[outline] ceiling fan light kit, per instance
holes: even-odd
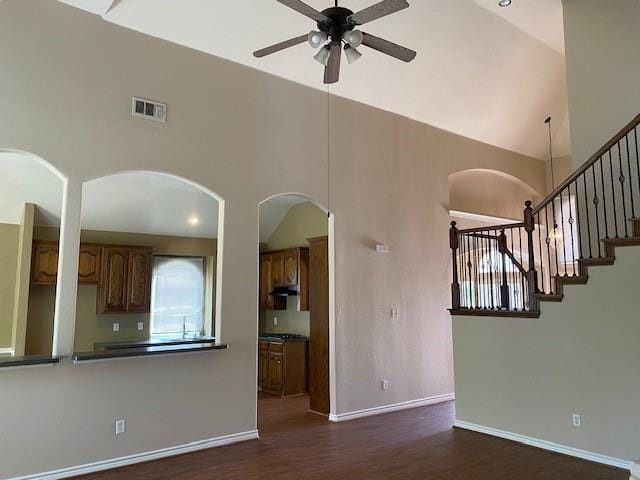
[[[319,50],[313,58],[325,66],[324,84],[338,83],[339,79],[341,58],[344,44],[344,51],[348,64],[356,63],[363,55],[357,49],[360,45],[364,45],[372,49],[406,62],[410,62],[417,56],[416,52],[386,40],[358,30],[357,27],[402,10],[409,7],[409,3],[405,0],[384,0],[356,13],[346,8],[338,6],[338,0],[335,5],[320,12],[299,0],[276,0],[280,3],[315,21],[319,30],[313,30],[309,33],[271,46],[254,52],[255,57],[260,58],[300,44],[306,42],[312,47]]]

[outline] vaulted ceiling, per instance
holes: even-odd
[[[367,25],[364,30],[418,50],[418,58],[412,64],[405,64],[362,47],[364,58],[354,65],[344,66],[340,83],[329,88],[332,93],[406,116],[480,141],[546,160],[548,148],[544,120],[549,114],[555,118],[555,153],[567,154],[570,150],[561,0],[514,0],[510,8],[500,8],[495,0],[413,0],[409,9]],[[256,49],[309,32],[314,26],[313,22],[272,0],[59,0],[100,15],[107,21],[202,51],[319,89],[327,89],[322,83],[322,67],[312,59],[314,51],[306,43],[263,59],[255,59],[251,54]],[[341,5],[356,11],[372,4],[377,0],[341,0]],[[328,0],[307,0],[310,5],[320,10],[333,4]]]

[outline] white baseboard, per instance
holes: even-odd
[[[254,430],[189,443],[177,446],[103,461],[36,474],[12,478],[8,480],[57,480],[121,467],[168,457],[250,440],[259,439],[258,430]]]
[[[339,414],[329,414],[329,420],[333,422],[342,422],[364,417],[382,414],[408,409],[422,407],[455,400],[455,394],[449,394],[436,396],[408,401],[384,406],[377,407]]]
[[[483,426],[463,421],[456,420],[454,424],[455,427],[489,435],[513,441],[542,449],[606,465],[620,468],[630,470],[632,465],[631,461],[611,457],[571,447],[558,444],[548,441],[534,438],[510,432]]]

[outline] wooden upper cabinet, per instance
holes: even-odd
[[[285,262],[285,255],[281,252],[271,254],[272,260],[272,287],[280,287],[284,286],[284,282],[285,268],[284,264]]]
[[[99,285],[97,309],[97,313],[148,313],[150,309],[152,262],[152,249],[145,247],[124,247],[111,246],[103,248],[102,253],[101,279]]]
[[[296,287],[298,284],[299,253],[299,250],[292,250],[284,253],[284,271],[283,286],[290,287]]]
[[[102,254],[101,279],[99,286],[97,308],[97,313],[121,313],[126,311],[127,301],[127,274],[129,263],[129,249],[121,247],[104,247]]]
[[[57,242],[39,241],[34,242],[32,262],[32,275],[31,277],[32,283],[40,285],[54,285],[57,280],[59,250]]]
[[[264,254],[260,256],[260,274],[259,303],[261,308],[269,309],[273,309],[273,297],[268,294],[272,291],[273,284],[272,283],[272,256],[268,254]]]
[[[148,249],[129,249],[127,280],[127,297],[126,312],[135,312],[148,313],[150,310],[151,286],[152,260],[152,252]]]
[[[102,247],[98,245],[85,244],[81,244],[79,256],[78,279],[80,284],[97,284],[100,279]]]

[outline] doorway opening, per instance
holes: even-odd
[[[258,428],[263,433],[301,420],[305,423],[326,420],[330,413],[329,320],[329,219],[326,211],[305,196],[288,194],[273,197],[260,204],[259,250],[258,331]]]

